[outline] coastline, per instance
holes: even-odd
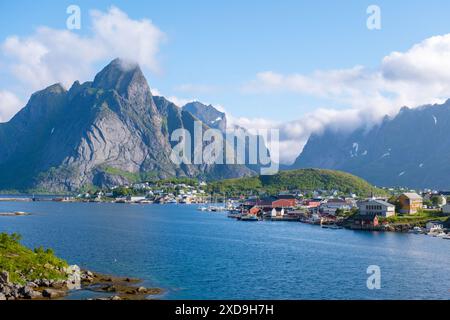
[[[53,250],[39,247],[32,250],[21,244],[21,237],[18,233],[9,234],[0,232],[0,300],[22,300],[63,299],[80,290],[86,290],[106,295],[101,300],[144,300],[153,295],[159,295],[164,291],[159,288],[147,288],[139,285],[143,280],[131,278],[106,275],[82,269],[77,265],[70,265],[64,260],[56,256]]]
[[[105,203],[121,205],[169,205],[174,203],[162,203],[143,201],[138,202],[112,199],[99,199],[91,200],[75,198],[68,198],[52,197],[45,195],[40,195],[35,198],[31,198],[27,195],[23,195],[23,197],[7,198],[0,198],[0,202],[15,202],[19,203],[24,202],[53,202],[66,204],[69,203]],[[391,223],[381,224],[378,226],[363,226],[365,227],[347,225],[345,221],[336,222],[334,225],[342,229],[373,232],[386,232],[405,233],[426,234],[425,230],[425,224],[429,221],[437,220],[434,218],[430,218],[427,220],[413,221],[402,223]],[[297,222],[321,226],[319,222],[312,223],[312,222],[299,218],[291,219],[293,218],[285,217],[282,219],[274,219],[266,218],[260,219],[266,221],[282,221]],[[25,212],[18,211],[16,212],[0,212],[0,217],[6,217],[29,216],[33,214]],[[179,205],[194,206],[198,206],[203,203],[190,203],[192,204],[179,203]],[[413,232],[415,227],[423,229],[421,232]],[[332,230],[337,228],[328,228]]]
[[[19,284],[10,282],[9,273],[5,271],[0,271],[0,300],[63,300],[70,297],[73,294],[81,290],[105,294],[105,296],[98,298],[89,298],[86,300],[146,300],[153,296],[157,296],[162,294],[164,290],[160,288],[149,288],[138,285],[143,281],[139,279],[125,277],[111,276],[80,269],[76,264],[68,267],[66,271],[68,276],[66,280],[55,280],[41,279],[32,281],[28,281],[24,284]]]

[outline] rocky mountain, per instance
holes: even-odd
[[[380,124],[368,129],[360,129],[350,133],[345,133],[327,130],[323,134],[311,136],[303,151],[294,164],[292,168],[322,168],[343,170],[359,176],[379,186],[402,186],[420,188],[450,189],[450,135],[448,128],[450,121],[450,100],[441,105],[424,106],[416,109],[403,108],[396,117],[391,119],[386,117]]]
[[[210,178],[228,178],[252,175],[254,172],[245,166],[231,165],[176,165],[170,160],[171,148],[170,133],[177,128],[193,129],[193,123],[198,119],[187,111],[181,109],[162,97],[153,97],[148,84],[139,66],[116,59],[101,71],[92,82],[83,83],[75,82],[68,91],[58,83],[34,94],[33,94],[26,106],[7,123],[0,124],[0,190],[13,189],[20,190],[35,188],[51,191],[72,191],[91,185],[108,186],[126,183],[143,178],[162,178],[174,176],[182,176]]]
[[[227,128],[227,123],[226,114],[219,111],[211,105],[206,105],[199,102],[192,102],[185,105],[182,109],[189,112],[211,128],[220,130],[223,132],[225,132]]]
[[[245,146],[243,155],[246,160],[246,166],[256,172],[260,172],[262,167],[268,167],[266,163],[262,163],[261,159],[262,155],[265,157],[270,158],[270,152],[267,147],[264,137],[255,135],[251,133],[245,128],[235,125],[228,125],[226,114],[217,110],[211,105],[206,105],[199,102],[192,102],[185,105],[182,109],[190,113],[209,127],[215,129],[220,130],[223,134],[240,132],[243,136],[237,136],[234,147],[236,151],[238,144]],[[255,147],[258,154],[258,159],[251,164],[249,160],[251,158],[250,154],[252,150],[250,146],[252,143]]]

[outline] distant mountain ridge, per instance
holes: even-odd
[[[450,189],[450,134],[449,130],[450,118],[450,100],[441,105],[433,105],[425,106],[415,109],[403,108],[396,117],[390,119],[386,117],[381,123],[368,130],[363,128],[350,133],[337,132],[329,129],[322,134],[311,136],[304,149],[291,168],[321,168],[341,170],[357,175],[379,186],[403,186],[413,188],[421,188]]]
[[[72,191],[93,185],[102,187],[130,183],[131,177],[162,178],[177,176],[199,177],[203,179],[228,178],[253,175],[254,171],[243,165],[176,165],[170,160],[171,148],[170,134],[176,129],[185,128],[192,133],[194,121],[200,121],[196,117],[162,97],[153,97],[149,86],[139,66],[116,59],[95,76],[94,81],[80,84],[77,80],[68,91],[58,83],[32,95],[27,105],[8,122],[0,124],[0,189],[9,189],[22,190],[35,188],[51,192]],[[209,126],[204,122],[205,130]],[[208,112],[212,111],[209,105]]]

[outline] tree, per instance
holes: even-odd
[[[115,189],[114,188],[113,193],[114,197],[121,197],[128,196],[132,194],[132,190],[128,188],[124,187],[119,187]]]
[[[424,200],[423,203],[425,206],[429,207],[433,206],[433,205],[432,201],[428,200]]]
[[[401,205],[399,200],[397,196],[392,196],[388,199],[388,203],[395,205],[395,210],[397,213],[400,212],[401,208]]]
[[[433,196],[431,199],[431,201],[434,207],[435,206],[440,206],[443,202],[443,201],[442,197],[438,196]]]

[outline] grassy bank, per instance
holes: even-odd
[[[440,210],[423,210],[413,215],[399,215],[387,218],[382,219],[382,221],[385,221],[391,224],[407,224],[417,226],[425,226],[427,222],[432,221],[438,221],[445,222],[449,219],[448,215],[443,214]]]
[[[55,256],[51,249],[43,249],[42,247],[31,250],[20,243],[21,235],[1,233],[0,236],[0,271],[8,271],[11,283],[24,284],[27,282],[40,279],[57,280],[63,280],[67,278],[67,274],[63,270],[68,266],[67,262]]]

